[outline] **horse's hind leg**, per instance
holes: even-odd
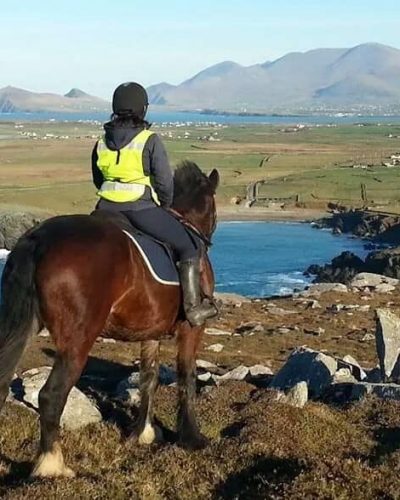
[[[150,444],[157,440],[158,441],[162,439],[162,435],[161,431],[153,422],[153,418],[154,396],[158,385],[159,363],[159,341],[150,340],[141,342],[140,386],[141,402],[140,404],[139,415],[134,434],[137,436],[139,444]]]
[[[185,448],[193,450],[204,448],[208,444],[208,440],[200,431],[197,423],[194,406],[195,406],[196,386],[196,355],[198,347],[203,331],[203,327],[192,328],[186,321],[178,329],[178,349],[177,364],[179,395],[178,420],[178,443]]]
[[[74,473],[70,468],[65,465],[63,456],[59,440],[59,429],[60,419],[70,391],[78,379],[87,360],[87,352],[79,356],[70,352],[65,352],[57,354],[53,368],[46,383],[41,390],[39,394],[39,406],[41,433],[40,446],[40,453],[32,473],[32,477],[74,477]]]

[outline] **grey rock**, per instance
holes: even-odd
[[[116,344],[116,340],[111,338],[103,338],[102,341],[103,343],[110,344]]]
[[[43,214],[39,214],[20,212],[6,212],[0,214],[0,233],[2,241],[2,245],[5,249],[10,250],[14,247],[18,239],[29,229],[35,226],[47,218],[47,216]]]
[[[306,303],[306,308],[309,309],[318,309],[322,308],[322,307],[318,300],[314,299]]]
[[[215,364],[205,360],[199,359],[198,360],[197,358],[196,363],[197,368],[209,371],[210,370],[214,371],[218,369],[218,366]]]
[[[305,334],[309,334],[315,336],[320,336],[325,333],[325,329],[321,327],[319,327],[315,329],[309,329],[305,328],[304,331]]]
[[[303,381],[296,384],[290,389],[286,395],[285,402],[290,405],[299,408],[303,408],[308,400],[308,387],[307,382]]]
[[[224,347],[222,344],[218,343],[216,344],[212,344],[206,347],[205,349],[209,351],[217,353],[221,352],[224,348]]]
[[[205,334],[209,335],[218,336],[232,336],[232,332],[215,328],[205,328]]]
[[[206,383],[211,381],[213,380],[212,375],[210,372],[207,372],[197,375],[198,380],[199,380]]]
[[[267,313],[272,315],[279,316],[285,316],[294,314],[298,314],[298,311],[294,310],[289,310],[270,305],[270,306],[267,307]]]
[[[376,345],[379,362],[383,379],[389,378],[393,375],[399,358],[400,350],[400,319],[388,309],[377,309]]]
[[[292,330],[290,328],[284,327],[279,327],[277,330],[278,333],[281,334],[287,334],[291,332]]]
[[[374,288],[382,284],[389,284],[395,287],[399,284],[399,280],[382,275],[378,274],[370,273],[359,273],[354,277],[350,283],[351,288],[361,288],[370,287]]]
[[[273,375],[273,374],[272,370],[268,367],[263,365],[258,364],[250,367],[249,368],[249,372],[251,377],[265,377],[263,376]]]
[[[284,366],[280,369],[271,382],[271,388],[275,388],[279,390],[284,390],[292,388],[299,382],[303,381],[307,383],[310,394],[316,397],[320,396],[327,387],[331,384],[333,376],[337,369],[337,360],[320,352],[305,348],[300,348],[293,351]]]
[[[337,383],[344,383],[349,382],[356,383],[357,379],[353,376],[351,370],[348,368],[339,368],[335,373],[333,377],[332,383],[336,384]]]
[[[232,370],[227,372],[218,379],[223,380],[237,380],[239,381],[244,380],[249,373],[249,368],[245,366],[241,365]]]
[[[251,299],[247,298],[249,297],[242,296],[238,294],[232,293],[224,293],[216,292],[214,295],[215,299],[220,302],[224,305],[228,305],[232,306],[239,307],[244,303],[251,303]]]
[[[88,397],[75,387],[73,387],[70,393],[61,418],[61,426],[69,430],[75,430],[83,427],[89,424],[96,423],[102,421],[102,417],[97,407]],[[24,392],[24,401],[31,404],[34,408],[38,409],[38,398],[39,392],[47,380],[52,367],[45,366],[35,369],[29,370],[21,375]]]
[[[375,287],[375,291],[378,293],[388,293],[392,292],[396,290],[396,287],[390,284],[385,283],[381,283],[383,284],[380,284]]]
[[[340,368],[343,363],[350,371],[353,376],[359,381],[366,379],[367,375],[355,358],[350,355],[346,355],[343,359],[344,360],[338,360],[338,364]]]
[[[263,325],[259,322],[249,321],[251,322],[244,322],[240,324],[236,329],[235,327],[235,333],[238,333],[242,335],[248,335],[252,333],[263,333],[264,329]]]
[[[361,382],[354,384],[352,384],[351,388],[350,399],[354,400],[358,400],[368,395],[372,395],[380,399],[384,399],[395,400],[400,401],[400,385],[391,383],[390,384],[376,383]]]
[[[304,291],[300,293],[300,296],[307,297],[319,296],[321,294],[329,292],[347,293],[348,291],[347,286],[341,283],[318,283],[310,286]]]

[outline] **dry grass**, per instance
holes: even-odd
[[[310,403],[303,409],[297,409],[277,403],[270,391],[242,382],[229,382],[206,393],[201,391],[197,400],[197,412],[202,430],[211,440],[211,446],[205,451],[190,453],[178,448],[175,442],[176,389],[162,386],[157,393],[156,414],[166,437],[166,443],[149,447],[139,447],[125,438],[137,411],[113,400],[108,391],[129,372],[131,363],[138,355],[138,345],[130,343],[105,344],[97,342],[84,375],[106,377],[106,384],[83,378],[81,387],[96,397],[105,418],[104,423],[88,427],[78,432],[63,432],[63,445],[68,463],[78,474],[75,480],[39,481],[31,482],[27,479],[36,450],[38,435],[37,417],[21,407],[8,404],[0,418],[0,496],[11,499],[36,498],[138,498],[142,499],[273,498],[350,498],[355,499],[398,498],[398,477],[400,466],[400,403],[370,400],[345,408],[337,408],[316,402]],[[267,332],[248,337],[205,337],[199,357],[227,366],[262,363],[278,368],[292,347],[304,344],[342,356],[351,353],[365,365],[372,366],[376,363],[373,342],[360,342],[364,333],[374,331],[374,308],[389,303],[394,310],[400,309],[400,294],[374,294],[370,301],[371,313],[332,314],[325,309],[337,302],[351,304],[364,303],[358,294],[326,294],[320,300],[322,309],[307,309],[305,304],[288,299],[274,300],[280,308],[297,309],[298,313],[282,318],[265,313],[265,300],[237,308],[225,308],[222,317],[214,326],[232,329],[248,318],[262,322]],[[51,340],[36,337],[25,354],[19,370],[50,363],[53,353]],[[174,348],[173,341],[164,345],[162,360],[171,364]],[[224,350],[218,355],[205,350],[208,345],[216,342],[224,343]],[[311,336],[304,331],[318,326],[326,327],[326,333],[319,337]],[[277,327],[284,325],[299,328],[279,335]]]

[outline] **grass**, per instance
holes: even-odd
[[[296,132],[287,132],[287,127],[262,125],[236,126],[223,127],[154,128],[162,136],[173,165],[186,158],[196,161],[206,172],[217,167],[223,177],[217,199],[221,205],[228,204],[233,196],[245,196],[247,184],[256,180],[266,179],[260,193],[270,197],[286,197],[300,195],[301,201],[311,207],[315,204],[322,205],[330,201],[344,201],[349,204],[360,205],[360,184],[366,183],[368,199],[391,208],[400,204],[396,189],[399,175],[397,169],[387,169],[379,165],[398,149],[398,140],[390,137],[400,135],[400,125],[377,125],[359,126],[355,125],[307,127]],[[25,124],[23,129],[15,129],[13,123],[0,123],[0,173],[2,181],[0,187],[0,205],[15,204],[35,207],[58,212],[88,212],[96,202],[95,190],[91,182],[90,155],[95,141],[93,137],[100,134],[101,128],[98,124],[42,123]],[[21,132],[35,132],[42,139],[47,133],[56,136],[69,136],[68,140],[50,138],[37,140],[22,138]],[[198,139],[216,132],[220,142],[203,141]],[[375,165],[367,170],[347,168],[357,163]],[[189,139],[182,139],[185,131],[190,133]]]

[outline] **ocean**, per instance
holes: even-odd
[[[297,115],[277,116],[273,115],[255,116],[222,115],[214,114],[205,114],[193,112],[154,112],[150,109],[147,117],[150,122],[159,123],[207,123],[230,124],[259,124],[282,125],[298,124],[313,125],[368,123],[395,124],[400,123],[400,116],[385,115],[381,116],[377,116],[353,114],[347,114],[343,115],[339,113],[330,115]],[[103,122],[109,119],[108,113],[79,113],[45,112],[26,113],[18,112],[16,113],[0,113],[0,121],[96,121]]]
[[[222,292],[232,292],[251,297],[265,297],[275,295],[285,295],[296,289],[303,289],[310,280],[303,275],[303,271],[311,264],[324,264],[343,251],[350,250],[363,258],[367,253],[362,240],[346,236],[334,236],[328,231],[315,229],[310,224],[267,222],[220,222],[214,237],[214,244],[210,252],[216,279],[216,290]],[[0,260],[0,273],[5,261]]]

